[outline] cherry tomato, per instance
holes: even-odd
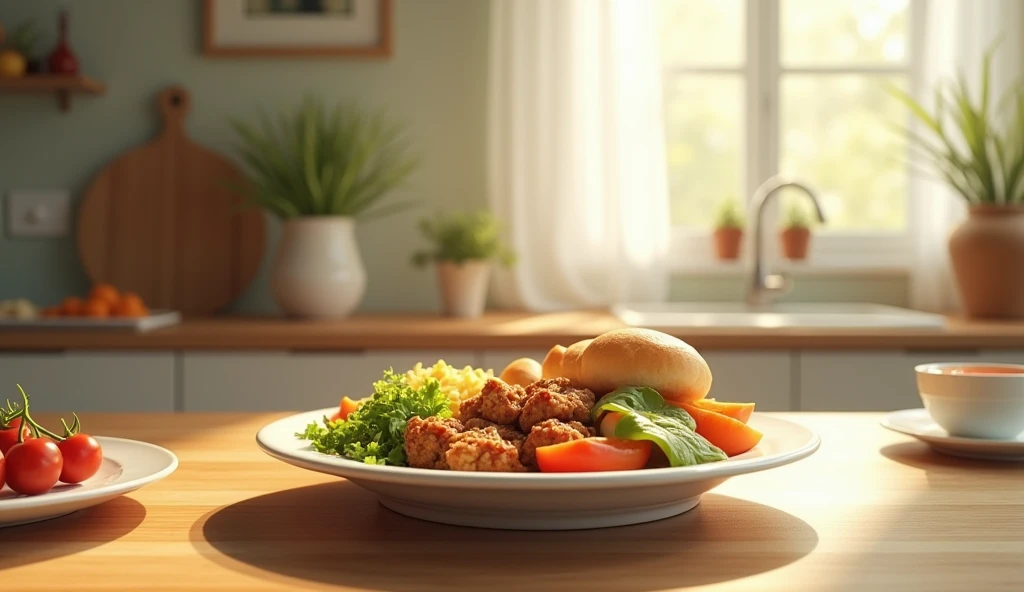
[[[63,459],[57,444],[47,438],[34,438],[13,446],[6,455],[6,477],[8,486],[16,492],[25,495],[37,495],[48,492],[57,482],[63,468]]]
[[[553,445],[536,448],[536,458],[538,466],[542,472],[582,472],[632,470],[644,468],[651,456],[652,443],[648,441],[636,441],[602,437],[595,437],[576,440]]]
[[[30,437],[31,433],[28,427],[22,427],[22,420],[20,417],[13,420],[8,428],[0,429],[0,453],[6,454],[18,441],[18,428],[20,427],[24,434],[23,439],[26,440]]]
[[[78,433],[57,444],[63,459],[63,467],[58,478],[61,482],[71,484],[80,483],[95,475],[101,465],[103,457],[100,445],[93,437],[83,433]]]
[[[5,481],[5,462],[4,455],[0,452],[0,489],[2,489],[4,485]]]

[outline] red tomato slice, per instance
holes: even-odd
[[[537,448],[536,453],[537,464],[542,472],[587,472],[633,470],[644,468],[651,456],[652,443],[648,441],[638,441],[599,437],[576,440]]]

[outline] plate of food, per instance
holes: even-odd
[[[155,445],[121,438],[93,437],[84,433],[77,415],[70,425],[62,420],[62,429],[54,433],[31,418],[28,399],[22,390],[23,405],[0,407],[0,528],[51,519],[103,503],[166,477],[176,469],[178,462],[173,453]]]
[[[40,308],[27,299],[0,300],[0,328],[24,330],[42,329],[59,330],[102,330],[143,332],[179,324],[182,317],[179,311],[160,309],[150,309],[139,295],[132,292],[123,292],[108,284],[97,284],[91,289],[86,297],[68,296],[57,305]]]
[[[257,433],[257,443],[268,455],[302,468],[342,477],[378,495],[384,507],[423,520],[473,527],[530,530],[560,530],[611,527],[652,521],[684,513],[699,504],[701,496],[729,478],[790,464],[816,452],[820,438],[804,426],[754,412],[754,403],[733,403],[707,398],[713,380],[709,366],[695,349],[673,336],[646,329],[621,329],[565,347],[554,346],[543,361],[517,359],[499,375],[473,368],[455,369],[443,363],[398,374],[388,369],[367,398],[343,398],[340,406],[293,415],[267,425]]]

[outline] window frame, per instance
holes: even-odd
[[[761,183],[778,173],[780,152],[779,131],[781,116],[780,86],[783,76],[792,73],[806,75],[857,74],[898,74],[906,76],[909,90],[916,95],[921,85],[921,67],[924,42],[925,1],[909,0],[907,60],[899,65],[871,65],[782,67],[780,51],[781,23],[780,0],[744,0],[746,42],[743,64],[723,67],[666,63],[663,67],[663,80],[690,74],[740,75],[745,87],[745,116],[741,206],[748,208],[751,197]],[[793,273],[815,275],[833,273],[906,273],[912,263],[916,213],[919,207],[912,178],[906,196],[906,225],[903,232],[846,232],[834,234],[816,234],[808,261],[796,263],[780,260],[778,241],[769,239],[775,234],[767,230],[778,226],[778,200],[765,213],[765,230],[763,252],[779,268]],[[714,256],[711,237],[712,230],[675,226],[671,229],[670,268],[674,271],[717,275],[739,273],[746,267],[752,250],[753,232],[748,221],[743,254],[738,262],[719,261]]]

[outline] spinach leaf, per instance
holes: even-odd
[[[648,440],[659,446],[669,459],[671,466],[686,466],[726,460],[726,454],[690,428],[677,417],[645,412],[629,412],[616,424],[614,433],[615,437],[632,440]]]
[[[626,414],[634,411],[645,412],[678,419],[691,430],[696,429],[696,423],[686,410],[667,404],[664,399],[656,390],[649,387],[630,387],[621,387],[601,398],[595,405],[592,412],[593,419],[596,420],[601,413],[608,411],[614,411]]]

